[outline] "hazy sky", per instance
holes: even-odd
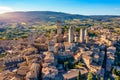
[[[120,15],[120,0],[0,0],[0,13],[15,11],[53,11],[62,12],[75,14],[90,15]]]

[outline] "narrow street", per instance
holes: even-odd
[[[107,76],[106,68],[107,56],[107,47],[106,45],[104,52],[105,50],[105,54],[103,62],[102,69],[103,67],[105,72],[104,75],[104,80],[107,80],[108,77]]]

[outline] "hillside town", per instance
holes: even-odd
[[[120,45],[120,35],[119,35],[115,33],[110,29],[105,29],[101,27],[103,26],[93,26],[84,28],[80,28],[79,32],[76,32],[75,29],[76,28],[74,25],[70,25],[68,30],[67,33],[64,33],[62,23],[63,22],[59,21],[57,23],[57,32],[51,33],[49,38],[45,34],[45,33],[39,35],[34,33],[29,35],[28,38],[21,39],[8,41],[0,41],[0,54],[2,54],[6,56],[1,58],[0,59],[0,69],[2,69],[0,72],[0,80],[108,80],[108,79],[112,80],[116,80],[116,76],[120,76],[120,61],[118,57],[119,57]],[[89,33],[91,31],[96,31],[100,33],[96,36],[90,36]]]

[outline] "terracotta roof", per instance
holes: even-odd
[[[79,71],[80,71],[82,75],[87,73],[88,72],[84,67],[80,69],[73,69],[69,71],[63,75],[64,77],[64,79],[69,79],[67,80],[72,79],[78,76]]]

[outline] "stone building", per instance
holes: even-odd
[[[84,29],[80,29],[80,42],[83,43],[84,41]]]
[[[48,44],[48,51],[50,51],[54,52],[54,43],[55,45],[54,41],[49,41]]]
[[[26,76],[26,80],[39,80],[39,75],[40,77],[39,73],[40,75],[40,64],[37,63],[33,63],[31,66],[30,70],[27,74]]]
[[[67,42],[72,43],[74,40],[74,28],[72,27],[70,27],[69,32],[69,41]]]
[[[58,35],[62,34],[62,32],[61,21],[57,21],[57,33]]]
[[[51,52],[45,52],[44,55],[45,56],[44,59],[42,67],[42,79],[45,80],[59,80],[58,73],[58,71],[56,67],[57,63],[57,62],[55,58],[53,53]]]

